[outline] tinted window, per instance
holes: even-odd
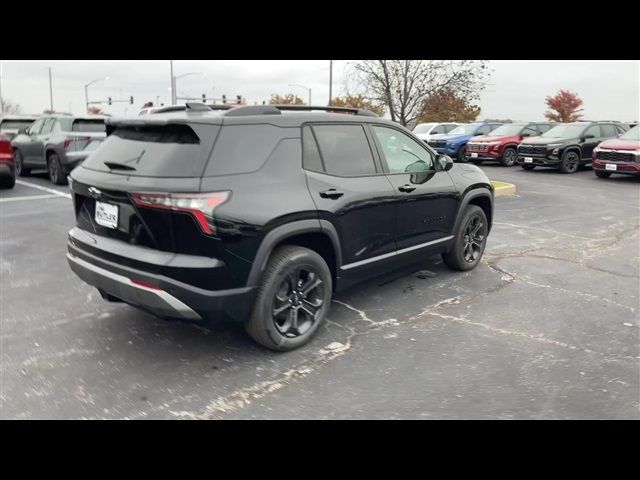
[[[483,126],[479,128],[476,134],[477,135],[486,135],[490,133],[494,128],[493,126],[489,125],[483,125]]]
[[[447,124],[445,127],[445,133],[449,133],[450,132],[455,128],[458,126],[454,124]]]
[[[224,175],[253,172],[261,168],[283,138],[299,138],[299,130],[291,128],[289,129],[263,124],[255,125],[232,125],[224,126],[221,130],[211,159],[207,167],[205,175]]]
[[[323,172],[324,168],[320,154],[311,128],[307,126],[303,130],[302,143],[303,141],[303,167],[308,170]]]
[[[39,134],[45,119],[38,119],[29,129],[29,134],[31,135],[35,134]]]
[[[548,124],[538,124],[537,127],[540,133],[544,133],[548,131],[552,126]]]
[[[594,138],[598,138],[601,136],[600,131],[600,127],[599,125],[596,125],[589,127],[585,132],[583,136],[589,135],[593,135]]]
[[[104,120],[77,119],[72,122],[71,131],[88,132],[105,132],[106,128]]]
[[[442,134],[446,133],[445,127],[442,125],[438,125],[438,126],[434,128],[431,132],[431,134]]]
[[[372,153],[362,125],[317,125],[313,127],[327,174],[341,176],[368,175],[376,173]]]
[[[40,132],[40,134],[46,134],[50,133],[53,126],[55,120],[52,118],[49,118],[45,119],[44,123]]]
[[[530,126],[523,129],[522,133],[527,133],[531,136],[538,136],[538,132],[535,128],[534,126]]]
[[[605,124],[600,126],[601,128],[601,132],[603,137],[614,137],[618,134],[616,129],[614,125],[610,124]]]
[[[373,130],[382,148],[388,169],[390,173],[411,172],[424,172],[434,170],[434,166],[433,159],[430,153],[418,143],[400,131],[391,128],[379,126],[374,126]]]
[[[192,177],[201,175],[219,127],[199,125],[169,125],[159,126],[130,126],[116,128],[83,164],[85,168],[115,173],[137,176],[162,177]]]

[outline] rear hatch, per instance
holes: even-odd
[[[218,202],[225,201],[225,193],[203,195],[199,193],[201,177],[219,129],[217,125],[154,122],[137,119],[129,121],[112,122],[108,125],[107,138],[71,175],[73,196],[77,226],[90,233],[162,251],[200,255],[215,256],[219,243],[213,230],[213,210]]]

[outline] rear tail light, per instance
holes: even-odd
[[[183,212],[191,214],[194,218],[203,232],[208,235],[213,235],[215,231],[213,224],[213,214],[216,207],[227,201],[230,196],[230,191],[220,191],[222,192],[185,194],[167,193],[132,193],[132,197],[135,204],[141,207]]]
[[[67,150],[73,144],[75,150],[77,150],[77,146],[78,142],[84,141],[88,142],[92,139],[89,137],[73,137],[71,138],[67,138],[64,142],[64,149]],[[82,148],[84,148],[84,144]]]

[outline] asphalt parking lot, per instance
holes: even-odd
[[[336,297],[326,325],[307,347],[279,355],[256,346],[236,323],[219,323],[206,326],[161,320],[122,304],[109,304],[71,272],[66,261],[66,233],[75,221],[66,187],[53,187],[43,175],[21,180],[12,191],[0,191],[1,345],[1,418],[6,419],[56,418],[281,419],[636,419],[640,418],[639,260],[640,181],[622,176],[601,181],[588,169],[569,176],[543,168],[532,172],[483,164],[490,178],[517,184],[516,196],[497,197],[494,226],[482,264],[472,272],[451,272],[435,257],[414,268],[373,280]]]

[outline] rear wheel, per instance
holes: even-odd
[[[57,154],[52,152],[48,155],[47,160],[48,171],[50,179],[54,184],[59,185],[65,185],[67,182],[66,176]]]
[[[603,171],[595,170],[595,175],[600,178],[608,178],[612,175],[610,174],[612,173]]]
[[[488,222],[484,211],[479,207],[475,205],[469,205],[465,210],[452,245],[450,250],[442,255],[444,263],[449,267],[456,270],[469,270],[474,268],[479,262],[485,249],[488,232]]]
[[[560,168],[561,172],[566,173],[574,173],[577,171],[580,164],[580,158],[579,154],[575,151],[568,151],[563,154],[562,159],[560,164]]]
[[[511,167],[516,164],[517,157],[517,153],[515,149],[511,147],[508,147],[504,150],[501,162],[504,166],[509,167]]]
[[[274,252],[265,271],[252,314],[245,327],[249,335],[259,344],[273,350],[280,351],[292,350],[306,344],[323,322],[330,307],[332,294],[332,277],[328,266],[320,255],[309,249],[297,246],[283,246]]]
[[[523,164],[522,163],[521,168],[525,170],[529,170],[530,171],[535,169],[535,165],[529,164]]]
[[[24,167],[23,161],[23,157],[20,151],[15,148],[13,151],[16,174],[17,175],[22,177],[26,177],[30,175],[31,171],[29,168]]]

